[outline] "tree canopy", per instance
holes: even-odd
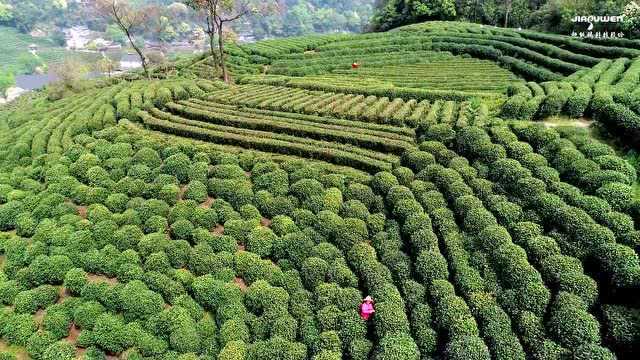
[[[625,9],[629,2],[628,0],[610,0],[606,1],[592,0],[442,0],[380,0],[377,4],[371,26],[373,30],[382,31],[404,25],[430,20],[462,20],[498,26],[517,27],[527,28],[564,34],[569,34],[576,29],[576,24],[571,21],[576,16],[604,15],[609,16],[621,15],[625,12],[633,13],[634,9]],[[633,28],[632,16],[629,16],[629,28]],[[615,24],[602,24],[605,28],[615,26]]]

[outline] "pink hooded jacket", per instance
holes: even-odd
[[[361,304],[360,309],[360,315],[364,320],[368,320],[375,311],[374,307],[372,302],[365,302]]]

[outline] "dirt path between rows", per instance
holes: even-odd
[[[586,129],[590,127],[594,122],[593,120],[589,120],[585,118],[580,118],[576,119],[572,119],[562,120],[557,122],[551,121],[544,121],[543,123],[545,127],[549,128],[569,126]]]

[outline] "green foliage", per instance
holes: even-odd
[[[450,341],[447,345],[446,352],[448,357],[452,359],[490,359],[490,355],[486,346],[480,338],[472,336],[467,336],[459,338]]]
[[[640,207],[633,188],[637,179],[635,168],[584,130],[501,121],[496,115],[520,118],[564,113],[591,114],[609,130],[633,125],[637,109],[634,92],[640,62],[605,57],[639,56],[637,44],[614,38],[613,45],[546,34],[449,22],[432,22],[383,33],[302,37],[228,46],[229,69],[238,83],[233,87],[197,78],[211,63],[206,57],[164,65],[152,72],[156,80],[102,79],[82,93],[52,102],[35,93],[0,112],[0,302],[8,308],[0,314],[0,335],[7,345],[24,346],[32,358],[66,358],[80,346],[90,359],[125,353],[129,358],[316,359],[423,359],[442,356],[451,359],[608,358],[637,353],[637,312],[626,304],[640,281],[640,265],[635,251],[640,238],[634,223]],[[449,8],[452,2],[392,2],[391,12],[409,6],[403,15],[420,19],[441,19],[438,6]],[[375,299],[375,314],[365,322],[357,310],[367,294]],[[523,2],[512,3],[512,22],[522,21]],[[72,329],[82,331],[73,346],[63,342]],[[137,125],[122,119],[143,108]],[[468,15],[470,3],[458,2],[454,11]],[[494,21],[500,10],[485,11],[483,21]],[[541,83],[519,81],[511,71],[529,79],[553,81]],[[347,69],[353,60],[361,64],[360,69]]]
[[[398,335],[394,335],[383,337],[380,342],[380,344],[376,352],[375,358],[381,360],[386,360],[407,359],[416,360],[420,358],[420,353],[413,339],[409,335],[403,334]]]
[[[50,345],[44,352],[42,356],[42,360],[52,360],[57,359],[70,360],[75,359],[76,354],[75,347],[67,341],[61,341]]]
[[[15,78],[13,74],[13,73],[5,71],[0,71],[0,96],[4,96],[7,89],[14,85],[15,83]]]
[[[273,245],[278,239],[277,235],[269,228],[261,227],[256,227],[249,233],[246,245],[247,246],[247,250],[257,254],[262,257],[270,257]]]

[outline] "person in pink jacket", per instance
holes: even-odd
[[[375,312],[373,301],[371,297],[367,296],[363,301],[363,302],[360,306],[360,315],[365,321],[369,319]]]

